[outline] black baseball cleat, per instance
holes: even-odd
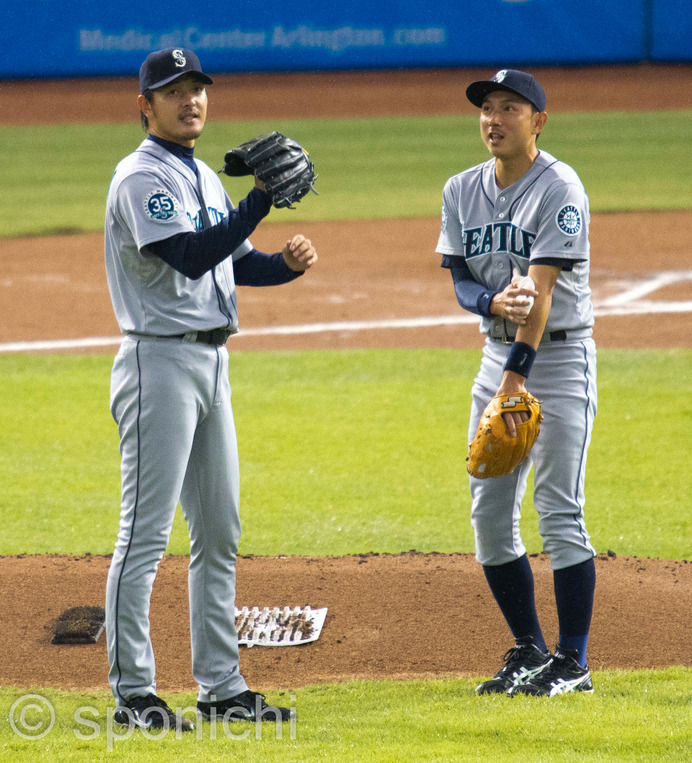
[[[257,692],[247,690],[228,699],[209,702],[197,701],[198,712],[207,720],[213,721],[218,720],[259,721],[288,721],[291,717],[291,711],[287,708],[266,705],[265,696]]]
[[[517,640],[515,646],[506,652],[503,658],[504,664],[498,673],[490,680],[480,683],[475,690],[478,695],[489,694],[505,694],[514,687],[523,684],[539,675],[551,663],[551,655],[540,650],[533,642],[533,638],[529,636]]]
[[[550,697],[571,692],[593,692],[593,685],[591,675],[588,667],[582,667],[576,658],[579,653],[575,650],[563,649],[558,643],[555,654],[548,667],[528,682],[511,687],[508,692],[509,697],[521,694],[533,696],[546,696]]]
[[[177,716],[163,700],[154,694],[139,696],[126,701],[124,706],[117,708],[113,717],[115,723],[124,726],[133,726],[144,729],[161,729],[170,730],[193,731],[195,727],[193,722],[189,719],[181,716]]]

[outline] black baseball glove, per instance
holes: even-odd
[[[261,135],[236,147],[225,154],[225,166],[219,171],[231,176],[255,175],[264,183],[266,191],[271,197],[273,205],[278,208],[285,207],[293,209],[293,204],[300,201],[310,190],[315,194],[314,183],[317,177],[307,152],[299,143],[275,131],[269,134]]]

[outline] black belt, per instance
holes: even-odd
[[[224,328],[218,328],[213,330],[203,331],[191,331],[184,334],[175,335],[165,338],[172,338],[181,339],[188,342],[202,343],[217,346],[221,346],[225,344],[229,337],[233,332]]]
[[[141,337],[147,339],[166,340],[173,339],[180,340],[191,343],[202,343],[214,346],[222,346],[235,331],[227,328],[218,328],[213,330],[191,331],[182,334],[172,335],[158,335],[146,334],[138,332],[128,332],[128,334],[137,337]]]
[[[540,343],[563,341],[567,340],[568,334],[566,330],[555,330],[544,334],[541,339]],[[513,343],[516,339],[516,337],[503,334],[499,336],[488,336],[491,340],[507,344]]]
[[[216,346],[220,346],[224,345],[233,332],[224,328],[219,328],[211,330],[205,331],[189,332],[180,336],[182,338],[192,342],[203,343]],[[195,333],[196,335],[193,340],[192,337]]]

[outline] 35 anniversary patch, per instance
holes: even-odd
[[[177,201],[168,191],[162,189],[158,189],[153,191],[146,197],[144,202],[146,213],[152,220],[163,221],[168,221],[175,217],[179,212],[179,205]]]

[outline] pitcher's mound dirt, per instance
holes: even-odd
[[[503,653],[511,644],[511,637],[484,580],[482,570],[470,554],[424,554],[411,552],[399,555],[373,554],[338,557],[241,557],[238,562],[238,606],[326,606],[329,612],[319,640],[302,646],[241,648],[241,670],[254,688],[297,688],[307,684],[361,678],[378,679],[492,675],[500,666]],[[50,644],[53,624],[64,608],[83,605],[103,606],[109,556],[0,556],[3,611],[5,641],[0,656],[0,685],[47,686],[68,689],[107,688],[106,636],[93,646],[62,646]],[[598,555],[597,560],[597,593],[590,647],[591,669],[615,668],[632,669],[692,664],[689,646],[689,613],[692,609],[692,562]],[[186,556],[167,556],[162,563],[154,589],[151,612],[152,638],[156,655],[158,684],[161,691],[194,690],[196,686],[191,674]],[[531,559],[536,581],[536,596],[546,638],[553,645],[558,636],[549,559],[541,554]]]

